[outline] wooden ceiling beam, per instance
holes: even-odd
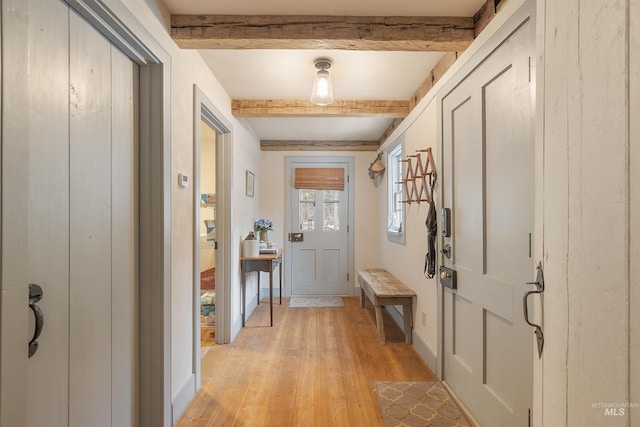
[[[329,49],[395,51],[462,51],[473,41],[475,28],[473,17],[393,17],[289,15],[171,15],[171,36],[179,47],[194,49]]]
[[[338,141],[334,140],[328,141],[304,140],[260,140],[260,146],[262,151],[376,151],[379,145],[378,141]]]
[[[453,51],[445,54],[432,70],[428,74],[423,82],[414,93],[409,102],[409,108],[411,112],[415,107],[426,95],[453,64],[461,54],[461,51]],[[501,9],[510,0],[486,0],[479,10],[474,15],[474,26],[475,24],[474,36],[477,37],[480,33],[491,21]],[[379,140],[379,145],[383,144],[400,124],[403,120],[397,119],[383,132]]]
[[[409,101],[380,100],[338,100],[328,106],[319,106],[312,104],[307,100],[267,100],[237,99],[232,101],[232,114],[237,117],[359,117],[375,116],[382,118],[404,118],[409,112]]]

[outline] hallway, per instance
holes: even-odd
[[[232,344],[215,346],[206,355],[202,362],[202,387],[178,423],[177,427],[229,426],[384,426],[375,390],[375,381],[435,381],[436,377],[424,363],[413,347],[404,344],[404,335],[390,316],[385,315],[385,328],[387,332],[387,346],[378,345],[373,311],[369,303],[365,310],[360,307],[359,297],[344,297],[345,308],[289,309],[287,297],[281,306],[274,301],[274,327],[270,329],[268,300],[261,303]]]

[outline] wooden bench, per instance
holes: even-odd
[[[376,322],[380,345],[386,344],[382,313],[382,307],[386,305],[402,305],[403,309],[405,336],[405,342],[412,345],[412,310],[413,298],[417,295],[411,289],[385,270],[379,268],[358,270],[358,280],[361,290],[361,307],[365,308],[365,294],[375,307]]]

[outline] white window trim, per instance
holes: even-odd
[[[389,146],[387,153],[387,168],[388,172],[387,177],[387,239],[392,242],[404,245],[405,241],[406,211],[403,204],[400,204],[401,218],[399,229],[391,229],[390,218],[396,211],[394,197],[394,192],[397,196],[399,186],[401,198],[403,187],[396,183],[404,178],[404,163],[397,163],[397,160],[404,158],[404,137],[401,136]],[[401,173],[399,177],[395,176],[394,171],[396,171],[398,166]]]

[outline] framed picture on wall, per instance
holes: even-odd
[[[246,172],[246,195],[253,198],[254,194],[255,176],[253,172],[252,172],[248,170]]]

